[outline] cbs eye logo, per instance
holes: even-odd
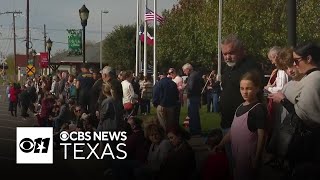
[[[50,140],[50,138],[37,138],[33,140],[29,138],[25,138],[21,140],[19,144],[19,147],[22,152],[27,153],[33,152],[34,153],[47,153],[48,151],[49,144]]]

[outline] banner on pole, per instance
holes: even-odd
[[[80,29],[69,29],[67,30],[68,34],[68,49],[69,55],[76,55],[74,56],[82,55],[82,30]]]
[[[42,68],[47,68],[48,66],[48,52],[40,52],[40,62],[39,66]]]

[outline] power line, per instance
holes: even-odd
[[[46,30],[51,31],[61,32],[65,32],[68,30],[64,29],[48,28],[46,28]],[[86,32],[93,34],[100,34],[100,31],[98,30],[91,30],[87,31],[86,29]],[[42,30],[44,28],[36,27],[30,27],[30,29],[38,30]],[[16,29],[20,30],[25,29],[25,27],[17,27]],[[101,32],[104,33],[110,33],[106,31],[103,31],[105,32]],[[6,28],[10,28],[8,27],[3,27]],[[71,27],[70,29],[72,29]],[[79,29],[81,29],[80,27]]]
[[[64,44],[69,44],[66,42],[52,41],[53,43]],[[0,42],[2,40],[11,40],[14,38],[9,37],[11,38],[0,38]],[[40,41],[44,41],[44,39],[31,38],[31,40]],[[25,40],[25,38],[21,37],[20,38],[16,38],[18,41],[18,39],[22,39]]]

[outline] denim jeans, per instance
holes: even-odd
[[[201,134],[201,129],[200,118],[199,111],[200,107],[201,97],[189,97],[188,114],[188,115],[190,119],[189,123],[189,127],[191,135],[197,135]]]
[[[207,94],[207,112],[213,112],[214,111],[213,96],[213,92],[212,91],[208,91]]]
[[[219,112],[219,94],[218,93],[214,93],[212,94],[213,98],[213,112]]]

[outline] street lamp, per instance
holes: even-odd
[[[100,36],[100,69],[102,69],[102,21],[103,23],[102,18],[103,13],[106,14],[110,12],[108,11],[101,11],[101,21],[100,34],[101,38]]]
[[[35,59],[37,52],[36,53],[35,49],[32,49],[31,53],[33,57],[33,66],[35,66]]]
[[[47,44],[48,52],[48,62],[49,72],[50,74],[50,68],[51,70],[50,63],[50,54],[52,46],[52,42],[53,43],[50,38],[49,38],[46,43]]]
[[[36,57],[37,53],[35,49],[32,49],[31,53],[33,57],[33,66],[35,69],[35,65]],[[35,74],[34,75],[35,77]]]
[[[81,20],[81,24],[83,29],[83,42],[82,46],[83,50],[83,63],[85,63],[85,28],[87,25],[87,20],[89,16],[89,11],[84,4],[79,10],[79,15]]]

